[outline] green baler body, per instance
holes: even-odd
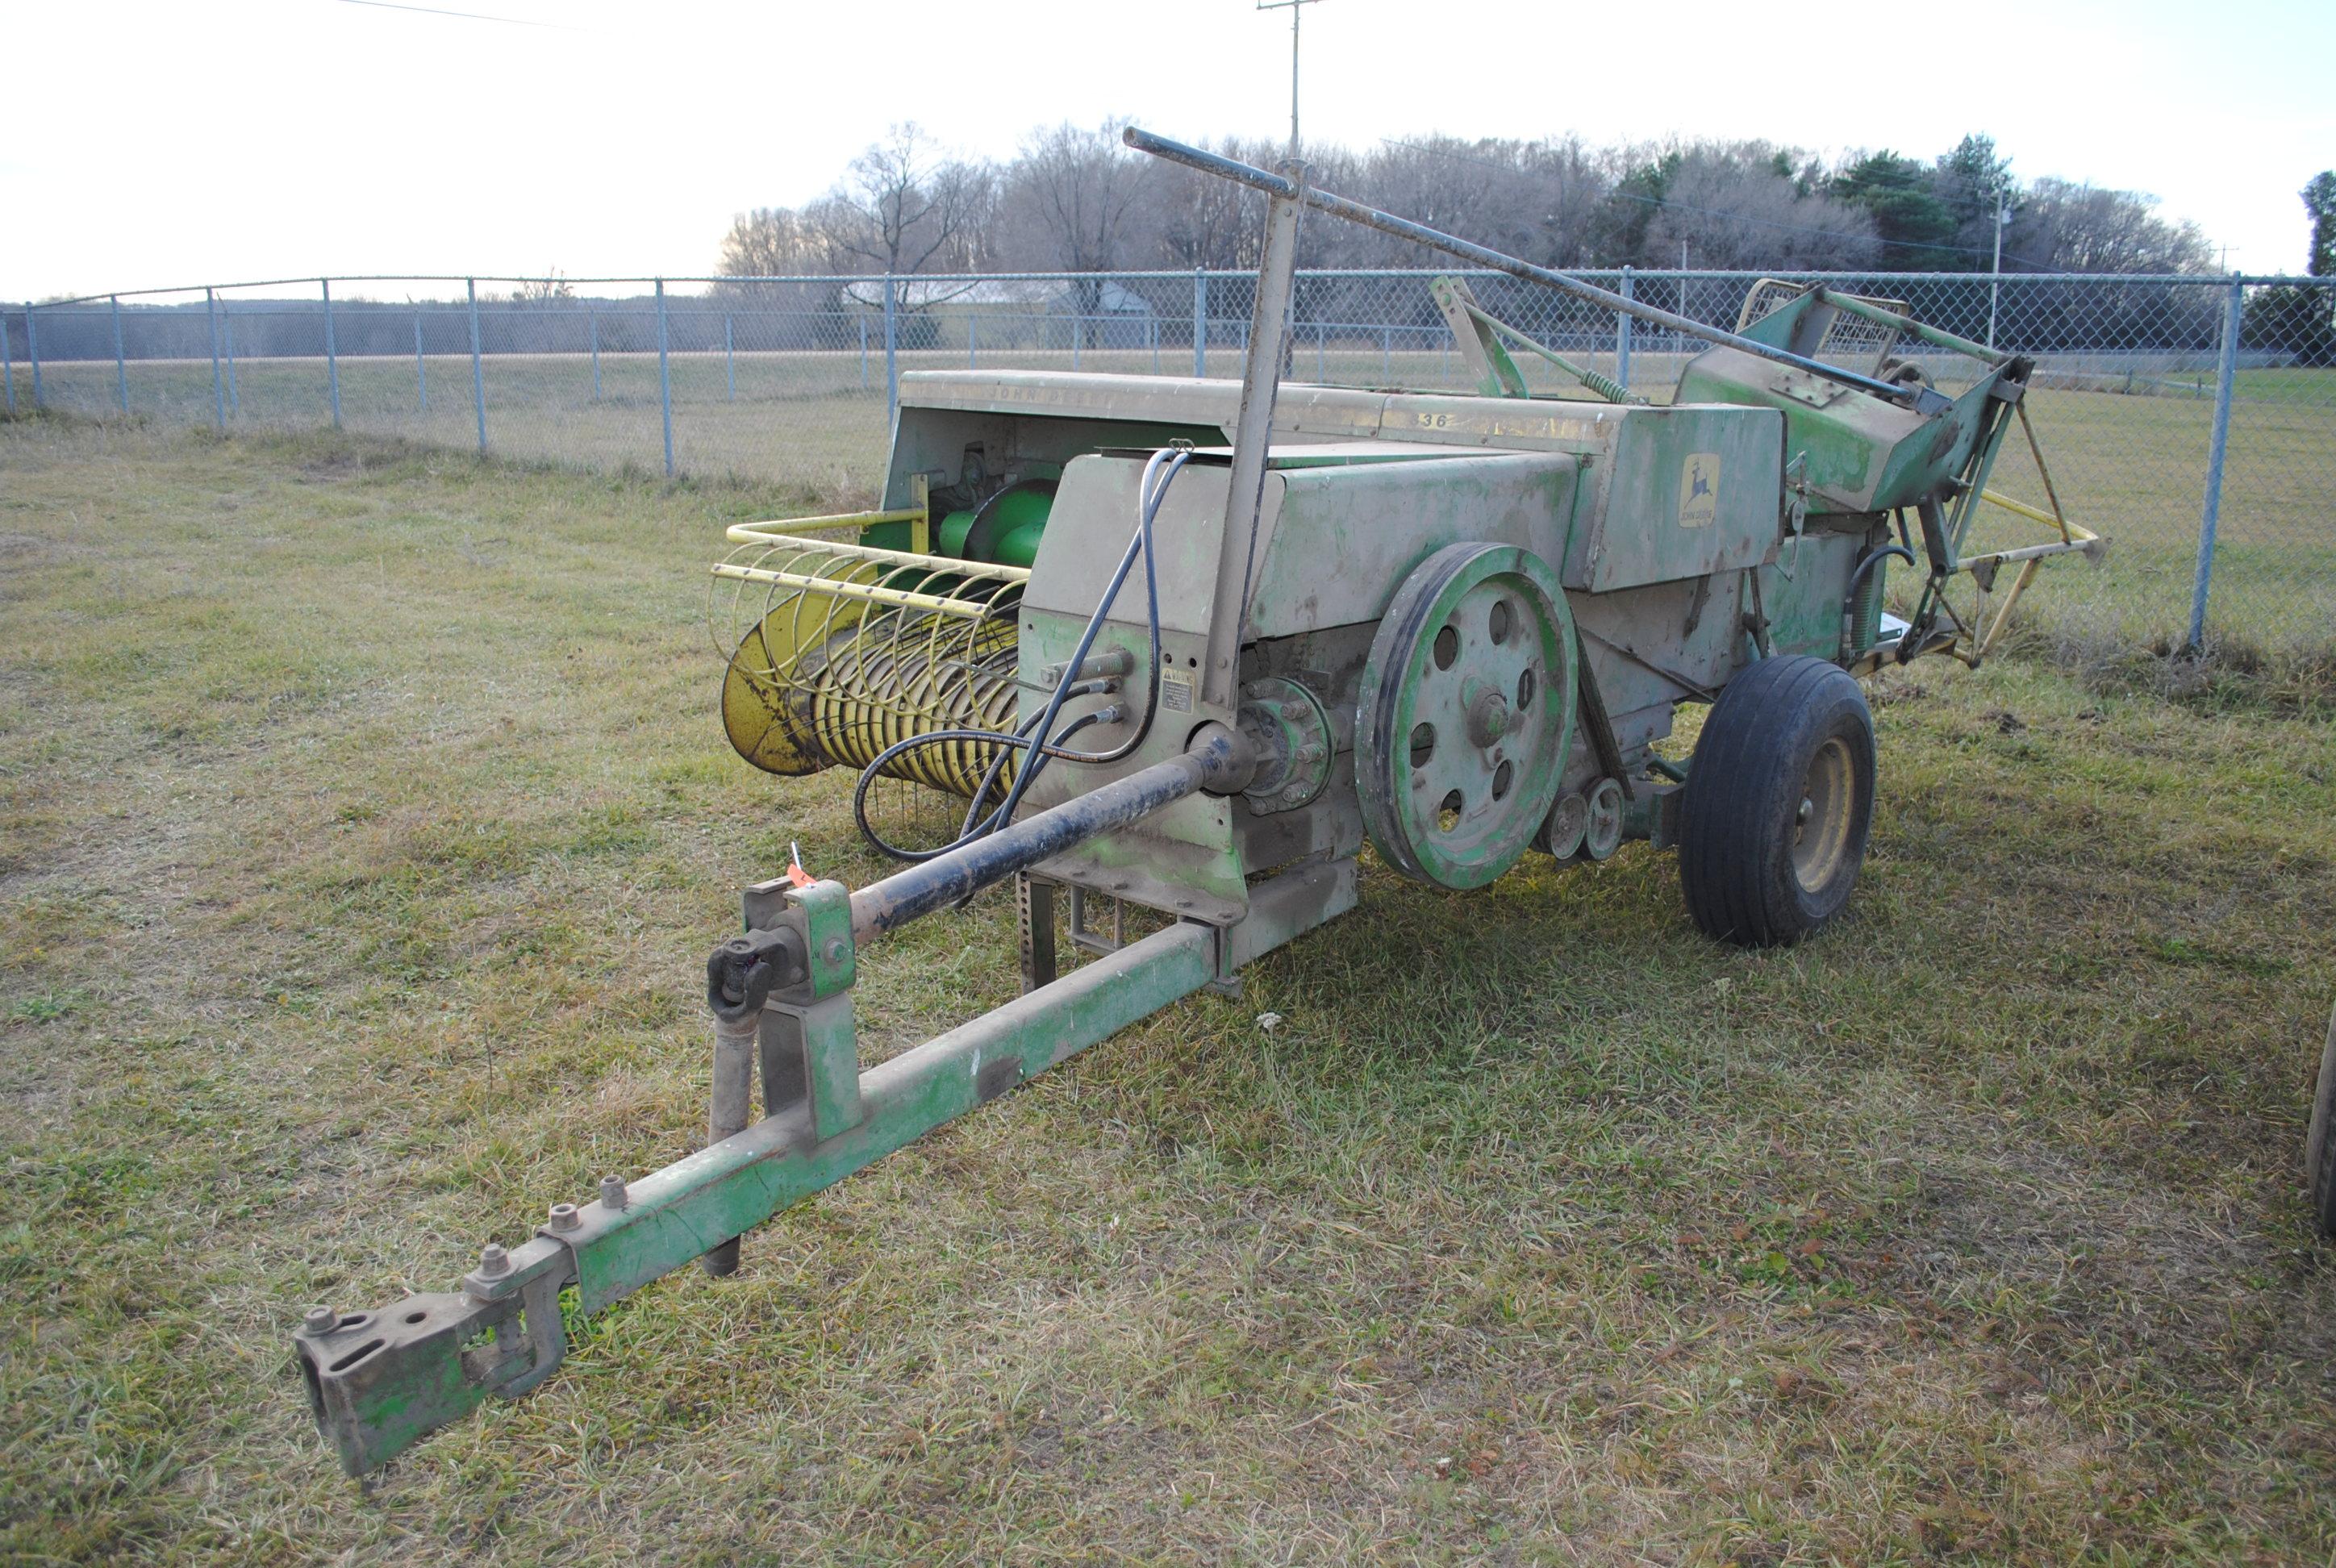
[[[1913,505],[1925,496],[1938,494],[1964,467],[1985,432],[2001,369],[1983,373],[1941,416],[1927,416],[1846,385],[1724,346],[1708,349],[1684,367],[1674,401],[1777,408],[1785,415],[1787,460],[1799,459],[1813,492],[1810,510],[1815,513],[1874,512]]]

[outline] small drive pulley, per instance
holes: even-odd
[[[1260,815],[1300,808],[1317,799],[1328,785],[1337,746],[1329,716],[1319,697],[1303,684],[1281,677],[1265,677],[1243,686],[1237,726],[1259,760],[1256,773],[1242,793],[1252,811]]]
[[[1456,891],[1487,885],[1513,866],[1541,829],[1555,799],[1572,739],[1577,696],[1577,643],[1562,591],[1551,569],[1532,551],[1514,546],[1465,542],[1443,548],[1415,569],[1397,589],[1375,636],[1359,693],[1355,755],[1358,794],[1368,835],[1384,861],[1416,880]]]

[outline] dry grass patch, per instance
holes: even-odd
[[[798,838],[818,871],[865,881],[840,777],[773,782],[732,760],[714,720],[699,576],[725,521],[812,498],[535,472],[350,440],[214,442],[31,421],[0,428],[0,1554],[32,1560],[832,1560],[2324,1561],[2336,1540],[2329,1251],[2308,1235],[2297,1175],[2307,1084],[2336,971],[2336,741],[2324,704],[2178,701],[2019,657],[1973,676],[1931,667],[1877,683],[1884,784],[1866,881],[1844,928],[1799,951],[1745,955],[1696,938],[1660,855],[1562,873],[1534,861],[1482,895],[1440,897],[1370,870],[1362,910],[1253,969],[1246,998],[1184,1003],[762,1229],[730,1281],[683,1272],[582,1327],[561,1377],[426,1444],[361,1492],[308,1431],[286,1342],[301,1304],[443,1287],[482,1240],[514,1238],[545,1203],[686,1151],[701,1126],[705,1039],[692,975],[735,898]],[[1011,993],[1011,908],[995,895],[886,945],[861,988],[871,1035],[910,1041]]]

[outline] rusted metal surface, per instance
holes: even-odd
[[[1201,683],[1203,697],[1222,708],[1231,707],[1237,685],[1236,655],[1243,639],[1259,559],[1258,548],[1270,440],[1281,373],[1290,351],[1298,239],[1307,182],[1306,165],[1292,159],[1280,167],[1290,190],[1270,203],[1240,404],[1232,435],[1231,469],[1226,491],[1222,533]]]

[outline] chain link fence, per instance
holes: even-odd
[[[1183,272],[962,277],[530,280],[379,278],[291,280],[132,294],[0,309],[0,371],[8,404],[232,430],[345,429],[561,464],[780,482],[834,501],[866,496],[878,482],[900,373],[942,367],[1074,369],[1141,375],[1238,376],[1255,284],[1250,273]],[[2063,631],[2124,643],[2232,638],[2268,649],[2327,648],[2336,621],[2336,556],[2324,499],[2336,484],[2336,279],[1895,274],[1793,276],[1904,304],[1918,318],[2037,361],[2028,401],[2054,487],[2071,518],[2114,541],[2104,564],[2049,573],[2028,602]],[[1419,271],[1300,273],[1293,375],[1335,385],[1467,390],[1466,373]],[[1488,312],[1639,394],[1662,402],[1697,344],[1505,276],[1462,272]],[[1583,274],[1591,282],[1716,326],[1734,326],[1760,274],[1625,271]],[[2008,440],[1991,487],[2041,502],[2044,482],[2024,441]],[[1561,371],[1523,359],[1534,391],[1583,396]],[[1957,361],[1913,355],[1951,392]]]

